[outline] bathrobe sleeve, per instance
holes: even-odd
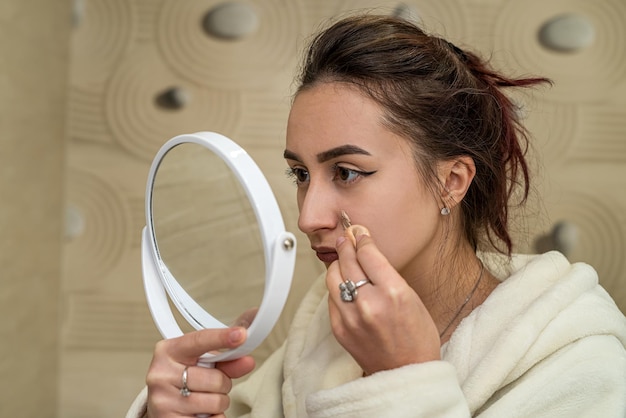
[[[473,417],[488,418],[550,418],[591,417],[621,418],[626,417],[626,356],[623,346],[613,335],[587,337],[571,344],[552,354],[533,366],[524,374],[504,387],[498,388],[481,408],[470,415],[468,404],[457,380],[454,367],[445,361],[431,362],[378,373],[337,387],[310,395],[307,401],[308,418],[354,418],[368,416],[401,418],[405,417],[452,418]]]
[[[407,366],[398,369],[376,373],[332,389],[323,390],[309,395],[307,402],[308,418],[357,418],[368,416],[400,418],[404,417],[457,418],[474,416],[481,418],[556,418],[585,417],[622,418],[626,416],[626,357],[623,346],[615,337],[598,335],[584,338],[557,351],[530,368],[527,372],[504,387],[498,388],[482,407],[471,415],[465,398],[457,379],[454,367],[449,362],[439,361]],[[282,377],[280,364],[283,360],[282,348],[275,353],[246,381],[236,386],[231,395],[231,407],[226,415],[230,418],[283,417],[280,398]],[[141,417],[144,401],[140,395],[134,414],[129,412],[128,417]],[[250,405],[256,406],[253,413]]]
[[[626,352],[620,341],[612,335],[597,335],[583,338],[564,347],[544,359],[514,381],[498,390],[477,412],[475,416],[482,418],[508,417],[513,418],[553,418],[586,417],[621,418],[626,417]]]
[[[435,361],[407,366],[397,369],[379,372],[332,389],[323,390],[310,395],[307,401],[307,413],[310,418],[341,418],[378,417],[382,418],[425,417],[433,418],[446,417],[456,417],[461,418],[470,417],[469,410],[457,379],[455,369],[450,363],[443,361]]]

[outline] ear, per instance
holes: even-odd
[[[475,164],[472,158],[468,156],[461,156],[451,160],[443,161],[438,164],[438,173],[440,184],[442,185],[441,196],[443,205],[451,209],[461,202],[468,190],[472,182],[476,172]]]

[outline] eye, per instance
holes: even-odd
[[[345,167],[336,164],[333,168],[334,173],[333,180],[335,180],[345,184],[351,184],[356,181],[363,177],[365,177],[375,173],[376,172],[366,172]]]
[[[309,182],[309,171],[302,168],[296,167],[291,167],[286,170],[286,175],[290,178],[298,185]]]

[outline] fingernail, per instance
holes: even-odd
[[[232,343],[238,343],[242,340],[244,336],[244,332],[241,328],[237,327],[232,329],[231,330],[229,334],[229,341]]]
[[[342,235],[338,237],[336,241],[336,247],[338,247],[346,240],[345,236]]]

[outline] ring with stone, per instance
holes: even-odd
[[[362,286],[372,282],[366,278],[355,283],[349,279],[339,284],[341,300],[344,302],[353,302],[356,298],[358,294],[357,289]]]
[[[186,366],[183,371],[182,376],[182,387],[180,390],[180,392],[183,397],[187,397],[190,396],[191,392],[188,387],[187,385],[188,371],[188,366]]]

